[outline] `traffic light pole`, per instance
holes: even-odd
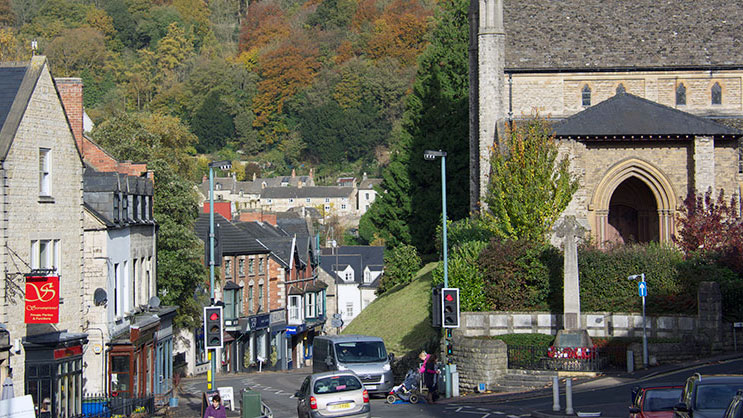
[[[214,289],[215,283],[215,270],[214,249],[215,245],[214,222],[214,170],[210,163],[209,168],[209,186],[210,194],[209,199],[210,203],[209,224],[209,245],[210,249],[209,253],[210,279],[210,305],[214,303],[215,293]],[[210,368],[207,373],[207,390],[213,390],[214,386],[214,376],[216,372],[216,350],[211,350],[207,349],[208,356],[210,364]]]

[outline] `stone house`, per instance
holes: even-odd
[[[504,136],[507,126],[536,112],[555,121],[562,154],[567,155],[581,186],[564,214],[573,215],[587,227],[600,245],[618,238],[669,241],[675,232],[675,218],[681,203],[689,193],[725,190],[726,195],[740,194],[741,176],[740,154],[737,147],[743,111],[743,55],[737,46],[743,13],[736,4],[719,0],[692,3],[674,0],[661,4],[648,0],[635,1],[630,8],[595,0],[558,2],[498,0],[473,0],[470,9],[470,163],[470,208],[479,211],[489,178],[490,147]],[[617,121],[630,121],[630,125],[614,131]],[[668,120],[653,118],[659,115],[674,116]],[[635,194],[643,199],[629,199]]]
[[[323,248],[322,252],[319,277],[328,287],[327,295],[328,315],[339,314],[345,327],[368,306],[376,297],[376,291],[383,274],[384,264],[384,246],[341,246],[334,248]],[[338,330],[327,323],[324,330],[329,333],[336,333]]]
[[[359,216],[364,215],[376,198],[377,193],[374,187],[381,185],[383,179],[373,178],[368,178],[365,172],[359,185],[357,195],[356,209]]]
[[[312,170],[308,176],[297,176],[293,169],[291,176],[281,176],[269,178],[257,178],[254,173],[252,180],[242,181],[238,181],[234,172],[231,176],[214,178],[214,199],[232,202],[234,205],[235,212],[250,209],[261,209],[260,201],[261,191],[268,187],[303,187],[315,185]],[[198,189],[203,200],[208,201],[209,197],[209,180],[205,175]]]
[[[72,416],[80,413],[83,382],[83,350],[88,340],[88,331],[84,319],[93,302],[85,296],[93,292],[83,278],[83,162],[45,57],[36,55],[30,62],[0,64],[0,156],[1,193],[0,202],[0,261],[6,276],[0,285],[4,299],[0,313],[0,319],[10,339],[0,339],[0,378],[4,379],[12,368],[15,395],[31,394],[36,405],[47,397],[51,401],[55,416]],[[26,323],[28,319],[17,313],[27,311],[26,307],[46,299],[32,289],[35,285],[50,289],[59,297],[58,304],[53,299],[48,307],[59,314],[40,318],[42,323]],[[32,276],[45,277],[43,285]]]
[[[343,216],[356,215],[356,196],[358,191],[356,187],[318,186],[313,187],[267,187],[261,191],[261,208],[267,211],[282,212],[297,207],[310,207],[317,208],[325,218],[334,215]]]

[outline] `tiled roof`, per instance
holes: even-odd
[[[743,64],[743,8],[739,2],[727,0],[706,0],[700,1],[676,0],[504,0],[504,23],[506,35],[506,48],[505,65],[507,69],[538,69],[559,68],[582,69],[621,67],[723,66]]]
[[[220,230],[220,238],[222,245],[222,253],[225,255],[238,255],[268,253],[269,249],[263,245],[254,238],[250,237],[243,229],[239,228],[218,213],[214,213],[214,222],[219,224]],[[200,213],[194,225],[194,230],[199,238],[204,242],[208,239],[209,229],[209,213]]]
[[[354,283],[370,286],[374,283],[364,284],[364,280],[363,273],[365,268],[369,267],[371,271],[378,271],[382,270],[383,262],[383,251],[384,247],[378,246],[342,246],[336,248],[337,256],[333,248],[322,248],[321,267],[326,272],[335,279],[336,283],[343,284],[348,283],[334,272],[342,270],[349,266],[354,270]]]
[[[362,180],[359,186],[359,189],[373,189],[373,187],[382,183],[382,179],[376,178],[368,178],[363,180]]]
[[[261,199],[272,198],[276,199],[285,198],[320,198],[351,197],[354,189],[350,187],[320,186],[314,187],[266,187],[261,193]]]
[[[8,152],[35,88],[43,69],[46,65],[46,58],[42,56],[35,56],[29,63],[0,63],[0,116],[2,120],[0,131],[0,160],[4,160]]]
[[[554,126],[555,136],[562,137],[577,138],[581,136],[601,137],[605,139],[623,139],[620,137],[677,137],[684,138],[695,135],[706,136],[725,136],[738,137],[743,136],[742,131],[666,106],[626,93],[620,93],[606,100],[568,118]]]

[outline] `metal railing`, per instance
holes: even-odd
[[[569,371],[588,371],[595,372],[611,370],[621,370],[626,368],[626,347],[593,347],[561,348],[538,346],[525,346],[507,345],[508,369]]]
[[[82,415],[79,416],[91,418],[98,417],[129,416],[133,413],[140,413],[153,414],[155,411],[155,396],[151,395],[143,397],[128,397],[121,395],[113,396],[112,394],[100,393],[83,394],[82,403]]]

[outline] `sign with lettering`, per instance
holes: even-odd
[[[59,312],[60,288],[58,276],[26,276],[25,299],[25,323],[29,324],[34,323],[59,323]]]

